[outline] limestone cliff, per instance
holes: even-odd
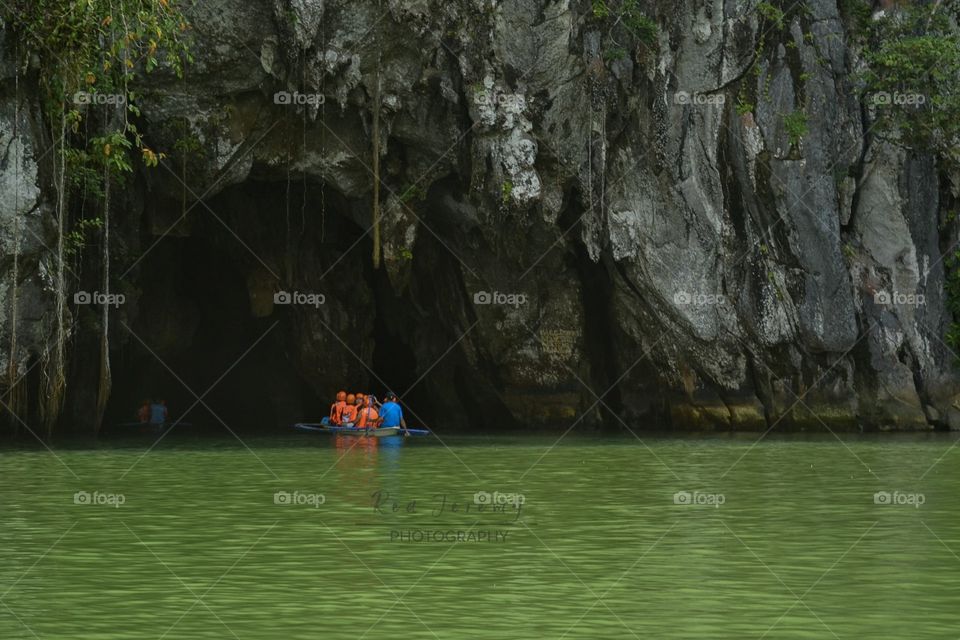
[[[207,0],[190,7],[195,61],[181,80],[159,70],[141,88],[142,129],[154,148],[169,152],[159,168],[138,171],[116,202],[116,289],[127,295],[113,322],[115,370],[132,378],[161,360],[183,376],[198,343],[222,340],[234,359],[268,330],[270,350],[239,389],[257,389],[272,401],[278,423],[313,410],[341,385],[417,387],[416,412],[440,424],[665,427],[960,428],[956,359],[943,341],[951,318],[944,304],[945,253],[957,242],[957,227],[946,220],[958,188],[935,158],[875,138],[856,83],[860,54],[849,41],[850,21],[832,0],[807,0],[779,26],[763,18],[754,0],[663,0],[641,3],[657,30],[640,35],[575,0],[384,0],[364,3],[316,0]],[[50,138],[25,69],[19,76],[4,62],[0,122],[0,337],[9,345],[13,254],[19,244],[17,367],[24,373],[41,357],[50,335],[52,217]],[[67,422],[85,421],[97,355],[89,309],[73,304]],[[384,267],[374,272],[370,259],[374,152],[380,155]],[[323,304],[274,304],[277,291],[323,295]],[[97,275],[79,260],[75,291],[95,291]],[[805,112],[808,125],[800,139],[789,131],[784,115]],[[380,122],[379,150],[371,136],[375,111]],[[0,349],[0,371],[7,371],[7,347]],[[229,328],[251,321],[253,333]]]

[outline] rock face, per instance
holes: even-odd
[[[627,34],[583,0],[405,0],[341,3],[318,0],[208,0],[192,9],[195,61],[182,81],[156,72],[141,87],[144,130],[153,147],[170,153],[160,168],[138,172],[118,204],[116,286],[129,294],[113,325],[116,365],[132,367],[196,368],[190,344],[221,340],[227,358],[208,384],[264,334],[272,355],[259,357],[244,389],[268,397],[278,422],[315,410],[342,384],[409,392],[410,407],[424,420],[456,426],[589,425],[765,429],[772,426],[915,429],[960,424],[955,355],[945,346],[944,252],[957,241],[955,226],[941,224],[955,198],[935,160],[874,139],[856,90],[857,51],[847,43],[845,22],[834,0],[814,0],[780,27],[762,19],[754,2],[667,0],[645,3],[660,32],[650,40]],[[23,369],[44,351],[50,310],[51,180],[41,157],[49,145],[28,86],[17,99],[7,64],[0,113],[0,300],[0,334],[9,345],[15,229],[19,229],[18,344],[14,357]],[[374,153],[380,153],[382,268],[374,272],[370,261]],[[68,410],[81,414],[96,367],[73,366]],[[74,361],[97,361],[81,319],[76,326]],[[798,141],[786,125],[785,115],[805,112],[808,126]],[[216,289],[225,306],[207,305]],[[76,289],[93,289],[82,272]]]

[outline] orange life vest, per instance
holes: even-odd
[[[340,424],[342,417],[344,407],[346,407],[346,403],[343,401],[339,401],[331,405],[330,415],[330,419],[333,424]]]
[[[340,418],[340,422],[354,423],[357,417],[358,407],[354,405],[345,404],[341,411]]]
[[[361,409],[357,426],[361,428],[373,428],[377,427],[379,419],[379,415],[376,409],[372,406]]]

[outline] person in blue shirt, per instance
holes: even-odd
[[[380,427],[385,428],[400,427],[407,428],[400,405],[398,403],[398,399],[396,395],[392,393],[386,393],[385,400],[380,409],[379,414],[381,421]]]
[[[169,416],[165,401],[156,401],[150,405],[150,419],[149,421],[151,425],[161,425],[167,422]]]

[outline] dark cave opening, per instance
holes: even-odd
[[[309,406],[310,393],[292,365],[286,360],[281,334],[274,318],[257,318],[251,312],[244,274],[205,237],[164,237],[144,260],[138,284],[141,290],[135,319],[117,331],[125,333],[122,353],[113,357],[114,385],[104,422],[105,426],[132,421],[138,405],[143,399],[166,400],[172,419],[181,419],[203,429],[234,431],[273,428],[317,407]]]
[[[416,354],[408,343],[408,334],[403,319],[408,313],[405,309],[405,298],[396,296],[385,273],[381,270],[372,270],[371,279],[375,297],[376,313],[373,337],[374,349],[372,359],[372,368],[377,377],[372,381],[374,388],[369,390],[380,398],[388,391],[392,391],[402,397],[405,404],[420,408],[419,413],[428,405],[428,399],[419,379]]]
[[[362,391],[381,397],[389,390],[399,394],[413,421],[433,421],[431,372],[421,380],[421,369],[429,366],[417,357],[417,340],[423,340],[422,312],[413,302],[409,286],[398,293],[384,269],[374,270],[371,263],[372,242],[355,204],[317,185],[251,180],[229,187],[209,202],[210,210],[198,210],[182,232],[144,238],[146,251],[131,279],[138,292],[135,303],[113,327],[113,388],[103,425],[106,433],[119,424],[134,422],[137,409],[144,399],[166,400],[172,417],[192,424],[191,428],[211,432],[284,430],[297,421],[317,421],[326,415],[337,390]],[[262,300],[281,290],[322,292],[327,299],[323,308],[265,305]],[[172,205],[160,201],[158,219],[169,218]],[[82,373],[85,397],[90,395],[90,370]],[[153,229],[167,229],[167,225],[153,220]]]
[[[567,263],[580,279],[584,329],[584,351],[590,363],[592,385],[602,401],[597,401],[597,410],[601,418],[600,424],[605,429],[620,431],[623,425],[618,416],[623,414],[624,404],[619,383],[622,375],[618,368],[622,365],[614,344],[616,323],[613,316],[614,295],[613,266],[608,255],[601,255],[599,262],[592,260],[583,241],[573,242],[566,256]],[[558,225],[563,229],[569,229],[572,238],[581,233],[584,210],[577,203],[581,201],[578,190],[573,189],[568,196],[569,202],[558,219]],[[591,405],[595,400],[591,393],[588,401]]]

